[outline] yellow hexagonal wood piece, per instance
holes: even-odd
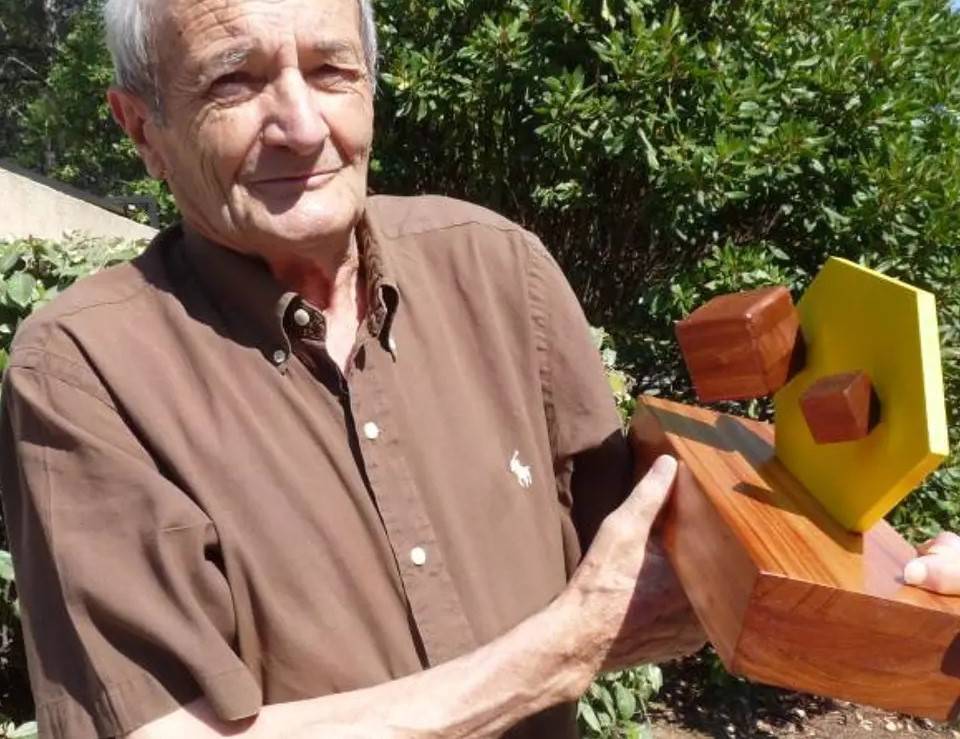
[[[807,346],[806,367],[775,395],[776,455],[840,524],[853,531],[865,531],[874,525],[942,463],[949,450],[937,317],[933,295],[843,259],[831,258],[797,305]],[[800,398],[811,384],[825,376],[857,370],[868,372],[880,401],[880,422],[865,440],[825,445],[815,444],[800,407]]]

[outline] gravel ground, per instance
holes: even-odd
[[[719,668],[716,658],[704,653],[664,667],[665,686],[659,697],[649,708],[655,739],[755,739],[769,739],[775,737],[822,737],[832,739],[880,739],[884,737],[915,737],[919,739],[960,739],[960,730],[949,726],[847,703],[751,684],[731,678]]]

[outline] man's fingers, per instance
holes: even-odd
[[[904,580],[907,584],[946,595],[960,595],[960,549],[956,550],[951,549],[948,553],[929,554],[916,559],[907,564],[904,573]]]
[[[955,550],[960,554],[960,536],[952,532],[944,532],[916,548],[920,555],[931,554]]]
[[[644,477],[636,486],[625,505],[638,520],[650,527],[653,523],[668,497],[676,478],[678,463],[673,457],[665,455],[658,458]]]

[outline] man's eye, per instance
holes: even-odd
[[[322,84],[336,84],[353,80],[356,75],[353,70],[331,64],[323,64],[311,70],[309,73],[310,78]]]
[[[311,74],[317,76],[336,74],[340,73],[340,68],[330,64],[323,64],[313,69]]]
[[[258,80],[251,74],[244,72],[234,72],[222,76],[216,79],[211,86],[210,91],[215,97],[222,98],[233,98],[242,96],[252,93],[259,85]]]

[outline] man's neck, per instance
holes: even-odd
[[[360,257],[356,239],[352,237],[349,247],[341,253],[332,255],[327,254],[313,258],[307,258],[297,255],[275,257],[266,261],[276,280],[291,290],[296,292],[313,305],[327,313],[339,314],[352,312],[360,299],[362,277],[360,266]]]
[[[353,235],[348,249],[332,258],[320,259],[306,259],[299,257],[287,257],[266,261],[278,282],[301,295],[304,299],[322,311],[326,319],[326,349],[331,358],[345,374],[356,341],[357,331],[367,314],[367,293],[365,276],[362,269],[357,239]]]

